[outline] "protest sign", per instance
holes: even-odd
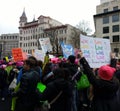
[[[38,60],[42,60],[44,63],[44,59],[45,53],[41,50],[35,49],[34,51],[34,55],[37,59]]]
[[[68,58],[69,55],[74,55],[74,50],[72,46],[73,45],[61,43],[61,45],[63,53],[64,58]]]
[[[50,43],[50,39],[48,38],[40,38],[39,41],[40,44],[43,52],[46,53],[48,50],[48,52],[52,51],[52,47]]]
[[[97,68],[103,65],[111,63],[110,62],[110,51],[111,53],[110,41],[109,39],[97,38],[90,37],[82,35],[80,35],[80,46],[83,53],[85,57],[89,63],[92,68]]]
[[[27,59],[27,54],[24,52],[23,52],[21,48],[13,48],[12,51],[12,56],[15,62],[18,61],[24,60]]]

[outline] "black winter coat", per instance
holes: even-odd
[[[40,76],[39,75],[36,71],[32,70],[30,70],[26,72],[22,75],[22,77],[20,81],[20,87],[18,91],[16,91],[18,92],[13,95],[18,97],[16,103],[15,111],[34,111],[34,108],[38,101],[38,98],[36,96],[36,88],[37,84],[40,80]]]
[[[115,78],[111,79],[113,80],[107,81],[101,79],[97,79],[94,75],[88,63],[85,58],[82,58],[80,61],[80,65],[81,63],[85,71],[85,75],[86,73],[90,82],[93,86],[93,90],[94,96],[92,101],[91,110],[92,111],[120,111],[119,104],[118,106],[117,94],[116,94],[119,87],[119,81]]]
[[[71,111],[72,104],[71,101],[72,94],[72,90],[73,84],[72,86],[71,82],[68,81],[63,79],[64,78],[58,78],[56,79],[51,82],[47,84],[47,88],[46,89],[43,93],[39,93],[39,99],[42,101],[48,100],[50,102],[58,95],[61,90],[62,92],[62,93],[59,97],[51,106],[50,111]]]
[[[7,87],[7,86],[8,82],[7,84],[8,75],[6,70],[4,69],[0,69],[0,89],[2,89],[6,87]]]

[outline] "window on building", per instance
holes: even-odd
[[[64,33],[67,33],[66,29],[65,28]]]
[[[20,47],[22,47],[22,43],[20,43]]]
[[[103,27],[103,33],[109,33],[109,27]]]
[[[114,48],[114,52],[117,53],[119,52],[119,48]]]
[[[118,6],[117,6],[113,7],[114,12],[116,10],[118,10]]]
[[[105,10],[104,8],[104,13],[108,12],[108,8],[106,8]]]
[[[106,39],[109,39],[109,36],[105,36],[102,38]]]
[[[114,37],[113,35],[113,42],[119,42],[119,35],[115,35]]]
[[[40,23],[43,23],[44,22],[44,18],[40,18]]]
[[[20,37],[20,41],[22,41],[22,37]]]
[[[118,22],[119,20],[119,14],[114,14],[112,17],[112,22]]]
[[[34,47],[34,43],[33,41],[33,45]]]
[[[112,31],[115,32],[119,32],[119,25],[115,25],[112,27]]]
[[[30,43],[28,43],[28,48],[30,45]]]
[[[63,34],[63,30],[61,28],[60,33],[61,34]]]
[[[22,30],[20,30],[20,34],[22,34]]]
[[[105,24],[109,23],[109,16],[105,17],[103,19],[103,24]]]
[[[66,36],[64,39],[64,43],[66,43]]]

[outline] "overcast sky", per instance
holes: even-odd
[[[17,33],[20,31],[18,30],[19,24],[19,19],[25,7],[25,12],[28,19],[28,22],[32,22],[34,15],[36,19],[41,15],[48,16],[61,22],[64,24],[69,24],[75,26],[81,21],[83,20],[89,23],[89,27],[93,30],[91,31],[94,32],[94,26],[93,15],[97,14],[96,13],[96,6],[100,4],[100,0],[0,0],[0,34]]]

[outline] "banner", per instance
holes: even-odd
[[[80,45],[82,46],[80,46],[85,58],[86,58],[92,68],[98,68],[103,65],[111,63],[110,62],[110,51],[111,53],[110,40],[108,39],[96,38],[84,36],[85,35],[80,35]]]
[[[48,38],[40,38],[39,41],[40,44],[43,52],[46,53],[48,50],[48,52],[52,51],[52,47],[50,43],[50,39]]]
[[[61,45],[63,53],[64,58],[68,58],[69,55],[74,55],[74,50],[72,46],[72,45],[69,44],[69,45],[62,43],[61,44]]]

